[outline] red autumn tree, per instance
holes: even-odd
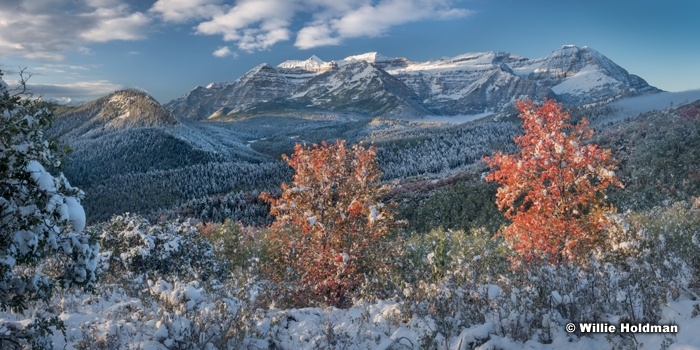
[[[574,126],[568,123],[570,116],[559,104],[552,100],[545,100],[543,105],[537,106],[531,101],[518,101],[516,105],[523,120],[524,134],[515,138],[520,153],[506,155],[499,151],[483,159],[493,170],[485,179],[501,184],[496,196],[498,206],[512,222],[502,234],[526,260],[545,259],[552,263],[560,263],[565,260],[584,260],[593,249],[604,246],[605,240],[605,228],[610,223],[606,214],[615,210],[611,205],[606,204],[605,190],[611,185],[621,186],[614,173],[615,163],[609,150],[600,149],[597,145],[588,143],[593,134],[585,118]]]
[[[273,256],[272,277],[281,282],[293,282],[297,287],[297,304],[308,304],[311,298],[339,307],[348,306],[352,295],[372,273],[382,268],[379,263],[385,253],[385,247],[381,241],[394,225],[392,212],[381,201],[391,187],[380,183],[381,173],[378,166],[375,147],[365,148],[360,144],[348,147],[344,140],[331,145],[324,143],[320,146],[307,147],[297,144],[292,158],[282,157],[295,170],[292,185],[282,184],[282,194],[280,198],[271,198],[269,194],[263,194],[263,198],[271,204],[270,213],[276,218],[270,229],[269,240]]]

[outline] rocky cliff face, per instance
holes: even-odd
[[[544,58],[521,63],[521,65],[515,65],[516,70],[520,69],[526,75],[527,79],[539,82],[540,84],[551,88],[559,100],[566,103],[577,104],[600,102],[638,94],[661,91],[649,85],[640,77],[630,74],[624,69],[600,53],[590,48],[567,45],[555,51],[550,55]]]
[[[286,61],[274,67],[265,64],[257,66],[233,83],[218,83],[196,88],[186,95],[167,104],[166,109],[177,115],[198,119],[210,118],[238,112],[269,114],[299,110],[361,113],[369,116],[414,117],[433,114],[444,115],[474,114],[489,111],[497,112],[512,105],[515,100],[522,98],[538,99],[553,98],[570,105],[606,102],[622,97],[659,91],[637,76],[631,74],[598,52],[587,47],[565,46],[543,58],[529,59],[503,52],[471,53],[424,62],[412,62],[404,58],[387,58],[374,52],[345,58],[337,61],[325,62],[315,56],[303,61],[297,60]]]
[[[481,113],[487,111],[499,111],[511,104],[515,99],[524,97],[536,99],[547,97],[555,97],[550,89],[515,73],[509,66],[525,60],[507,53],[489,52],[468,54],[426,62],[410,63],[398,67],[392,66],[388,67],[388,72],[396,77],[416,92],[425,106],[438,114],[452,115]]]

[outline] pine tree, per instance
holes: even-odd
[[[23,78],[20,91],[12,93],[5,84],[0,85],[0,310],[24,311],[32,300],[48,300],[55,286],[88,285],[95,277],[95,269],[98,257],[98,245],[83,232],[85,225],[85,213],[80,203],[82,191],[72,187],[63,175],[53,176],[47,171],[60,165],[55,146],[44,137],[43,131],[51,122],[52,112],[44,103],[25,94]]]

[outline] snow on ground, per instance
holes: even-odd
[[[438,349],[542,349],[609,349],[616,345],[620,338],[611,340],[606,333],[589,334],[580,337],[566,332],[564,324],[553,326],[552,340],[547,345],[533,338],[523,343],[497,335],[497,325],[491,321],[466,327],[455,336],[448,338],[434,332],[436,328],[435,321],[428,317],[403,319],[399,300],[384,300],[373,303],[359,303],[347,310],[332,308],[309,308],[282,310],[275,309],[262,311],[266,315],[255,322],[254,329],[238,346],[251,349],[266,348],[273,343],[277,349],[419,349],[430,342]],[[85,344],[86,329],[93,338],[109,338],[112,342],[140,349],[167,349],[166,344],[175,342],[168,339],[179,327],[186,328],[194,321],[191,313],[180,315],[178,326],[174,328],[175,320],[163,321],[163,311],[158,311],[155,303],[150,305],[137,298],[131,298],[122,293],[114,291],[102,297],[76,294],[66,294],[58,297],[57,305],[62,311],[59,317],[66,323],[66,338],[59,332],[53,335],[54,347],[70,350]],[[668,303],[663,309],[663,318],[659,324],[677,324],[680,331],[676,334],[633,334],[639,349],[661,349],[669,345],[666,349],[685,350],[700,349],[700,316],[692,316],[693,305],[698,301],[680,300]],[[12,315],[0,313],[0,324],[14,321]],[[495,288],[489,288],[489,294],[495,293]],[[198,293],[198,298],[204,297]]]

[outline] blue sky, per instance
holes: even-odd
[[[147,91],[163,104],[183,95],[196,86],[221,81],[232,81],[260,63],[276,65],[287,59],[305,59],[313,55],[327,61],[371,51],[391,57],[403,57],[416,61],[481,51],[504,51],[530,58],[543,57],[565,44],[592,47],[634,74],[639,75],[653,85],[670,92],[700,88],[700,22],[696,17],[700,10],[699,1],[637,1],[471,0],[197,0],[40,0],[4,1],[0,2],[0,67],[9,83],[16,79],[19,66],[33,74],[30,83],[36,94],[49,98],[93,99],[120,88],[137,88]]]

